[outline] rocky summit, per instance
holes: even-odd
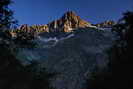
[[[82,20],[79,16],[77,16],[75,12],[71,11],[66,12],[59,20],[56,20],[48,24],[49,30],[53,32],[53,31],[57,31],[70,32],[74,29],[78,28],[82,28],[91,26],[91,24],[90,23],[85,21],[86,20]]]

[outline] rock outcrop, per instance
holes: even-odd
[[[111,20],[107,21],[105,21],[94,25],[97,27],[104,28],[109,28],[116,24],[116,22]]]

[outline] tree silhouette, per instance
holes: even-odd
[[[132,57],[133,35],[133,12],[126,12],[121,20],[114,26],[112,30],[117,33],[117,36],[119,36],[119,39],[116,40],[116,44],[112,47],[110,51],[111,51],[110,56],[110,62],[107,69],[105,69],[100,72],[95,72],[92,74],[92,78],[88,80],[89,84],[87,89],[131,89],[132,83],[133,77],[132,79],[133,74],[131,70],[132,70],[132,63],[133,55]]]
[[[12,3],[14,3],[10,0],[0,0],[0,32],[2,30],[6,30],[10,28],[12,26],[18,22],[13,18],[13,11],[12,11],[7,7]]]
[[[16,22],[13,17],[13,12],[7,6],[13,2],[10,0],[0,0],[0,89],[51,89],[49,85],[49,75],[45,70],[45,69],[38,66],[39,64],[35,62],[34,64],[32,61],[31,65],[26,66],[22,65],[20,61],[17,59],[14,51],[15,49],[15,44],[14,40],[10,39],[7,35],[9,35],[9,29],[11,29],[13,25],[15,25]],[[40,71],[37,70],[39,69]]]

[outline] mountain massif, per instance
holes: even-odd
[[[107,53],[105,52],[112,46],[113,40],[113,34],[109,31],[105,30],[101,30],[90,24],[90,23],[83,20],[73,12],[69,12],[65,13],[61,18],[50,23],[46,25],[35,25],[33,26],[23,25],[18,29],[16,30],[19,32],[23,31],[27,32],[22,36],[26,36],[25,34],[28,33],[37,32],[37,37],[33,40],[37,45],[36,47],[31,49],[25,48],[22,47],[18,48],[18,52],[15,54],[18,60],[19,59],[24,65],[28,65],[30,60],[31,61],[37,61],[41,64],[40,65],[45,67],[48,72],[53,73],[57,73],[57,74],[51,81],[51,86],[55,87],[57,89],[82,89],[85,87],[86,81],[90,77],[92,72],[96,70],[96,69],[101,70],[106,67],[109,61],[109,58]],[[48,37],[47,34],[51,34]],[[52,35],[56,33],[56,35]],[[29,38],[29,33],[28,36]]]
[[[79,16],[73,11],[69,11],[65,13],[62,17],[47,24],[39,25],[32,25],[30,26],[26,24],[21,25],[19,28],[15,29],[10,32],[12,37],[17,37],[18,33],[22,32],[28,35],[28,36],[30,35],[35,36],[39,34],[46,33],[53,33],[51,34],[60,33],[67,33],[72,32],[77,29],[80,28],[88,28],[86,27],[93,28],[110,28],[117,23],[115,23],[115,22],[111,20],[96,24],[91,24],[91,23],[80,18],[80,16]]]

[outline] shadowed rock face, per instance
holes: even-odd
[[[111,33],[107,31],[102,31],[97,29],[87,28],[80,28],[82,29],[78,29],[71,33],[75,35],[66,38],[66,37],[58,41],[54,41],[54,39],[51,41],[43,43],[44,42],[40,41],[37,43],[39,44],[42,42],[42,45],[39,46],[39,48],[33,49],[32,50],[24,49],[20,50],[17,57],[22,59],[29,60],[39,60],[43,67],[44,65],[46,69],[46,70],[53,73],[56,72],[57,74],[57,76],[52,79],[51,84],[52,86],[57,88],[58,89],[84,89],[86,81],[86,80],[90,75],[96,68],[101,69],[105,67],[108,63],[109,60],[106,51],[108,49],[112,46],[112,33]],[[44,40],[45,40],[43,37],[41,38]],[[52,46],[50,45],[54,44],[54,46]],[[25,63],[27,62],[23,60]],[[47,44],[47,48],[46,46]]]

